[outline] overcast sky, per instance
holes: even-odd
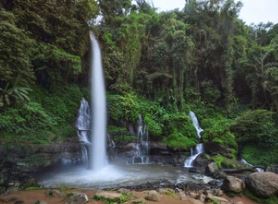
[[[243,4],[243,8],[241,9],[240,18],[242,19],[248,24],[254,23],[257,24],[261,22],[265,23],[269,22],[278,23],[278,0],[240,0]],[[171,10],[177,8],[183,8],[185,3],[185,0],[149,0],[150,2],[152,1],[155,7],[159,9],[161,11]]]

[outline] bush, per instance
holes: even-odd
[[[273,112],[261,109],[256,109],[258,110],[252,110],[244,112],[242,115],[237,118],[231,126],[231,130],[236,136],[237,141],[243,144],[252,143],[259,144],[257,145],[270,146],[277,145],[278,141],[278,136],[277,138],[278,131],[277,124],[275,124],[274,116]]]
[[[73,85],[55,90],[55,92],[51,93],[43,89],[35,88],[34,94],[28,103],[25,103],[23,106],[9,107],[2,111],[0,115],[0,130],[1,136],[0,141],[7,143],[11,142],[12,143],[26,142],[31,143],[50,143],[58,140],[62,140],[66,137],[75,135],[75,128],[74,126],[80,101],[83,96],[83,94],[78,86]]]
[[[242,157],[247,161],[253,165],[257,165],[259,166],[264,165],[262,166],[267,166],[271,164],[277,164],[278,162],[278,148],[276,147],[272,147],[264,148],[259,146],[255,144],[248,144],[250,145],[245,145],[242,150]]]
[[[21,142],[36,143],[44,143],[51,139],[50,133],[53,128],[57,124],[54,118],[50,116],[40,104],[35,102],[29,102],[21,107],[17,107],[13,108],[11,107],[2,112],[0,116],[0,131],[2,136],[0,139],[3,142],[8,142],[17,143]]]
[[[176,131],[174,131],[174,132],[164,139],[164,143],[165,143],[170,147],[176,149],[184,149],[186,150],[196,145],[196,142],[194,138],[187,137],[181,133]]]
[[[119,120],[131,122],[135,124],[137,122],[139,114],[143,115],[144,120],[148,127],[149,131],[152,136],[160,136],[162,133],[162,124],[160,120],[161,116],[165,110],[159,106],[159,105],[153,102],[148,101],[145,99],[141,98],[136,95],[132,93],[127,93],[123,95],[116,95],[108,94],[108,107],[110,116],[113,121],[119,121]]]
[[[221,155],[218,154],[218,155],[211,157],[211,158],[216,164],[219,168],[240,168],[241,166],[241,164],[237,161],[234,159],[230,159]]]
[[[163,117],[163,125],[164,123],[163,134],[167,136],[164,140],[165,143],[171,147],[176,148],[180,148],[187,149],[195,145],[196,143],[196,131],[192,124],[192,122],[187,114],[178,112],[174,113],[166,113]]]
[[[217,116],[217,117],[205,119],[203,121],[203,126],[205,130],[203,133],[203,137],[204,142],[212,142],[229,147],[235,149],[237,149],[237,145],[234,134],[230,132],[229,127],[231,120],[227,119],[220,115]]]

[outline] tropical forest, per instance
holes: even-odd
[[[183,8],[164,11],[159,10],[149,0],[0,0],[0,203],[19,204],[81,204],[90,203],[119,204],[123,203],[138,204],[160,203],[165,204],[278,204],[278,26],[275,22],[248,24],[238,16],[245,3],[234,0],[185,0]]]

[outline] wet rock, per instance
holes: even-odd
[[[8,184],[14,184],[18,182],[25,185],[29,183],[32,179],[36,172],[40,171],[44,168],[49,167],[55,165],[61,161],[63,157],[63,155],[67,155],[70,159],[76,161],[80,159],[80,144],[75,141],[69,141],[59,144],[42,144],[34,145],[30,144],[18,145],[0,145],[0,179],[0,185],[7,187],[12,187]]]
[[[167,195],[174,195],[175,193],[175,191],[173,189],[169,188],[159,188],[158,192],[159,190],[159,193]]]
[[[152,153],[156,154],[154,153],[163,153],[163,152],[167,154],[169,154],[169,150],[170,151],[168,148],[166,144],[157,142],[151,142],[150,145],[150,151],[151,149]]]
[[[209,163],[206,169],[206,174],[214,178],[220,179],[221,178],[225,178],[226,176],[226,174],[219,169],[215,162],[210,162],[212,163]]]
[[[189,192],[188,195],[193,198],[196,199],[198,198],[199,194],[196,192]]]
[[[222,197],[214,196],[215,195],[208,194],[207,196],[207,200],[217,202],[215,203],[227,204],[230,202],[226,199]]]
[[[256,172],[258,173],[253,173],[248,176],[246,180],[246,184],[248,188],[259,196],[268,197],[269,197],[278,193],[278,174],[277,174],[270,172]]]
[[[224,194],[224,192],[220,189],[213,189],[212,192],[213,195],[218,196],[223,196]]]
[[[117,190],[119,193],[130,193],[131,191],[125,188],[121,188]]]
[[[63,197],[63,193],[60,191],[56,189],[51,189],[47,191],[46,190],[46,195],[49,197]]]
[[[122,194],[117,192],[103,191],[99,191],[101,192],[98,192],[94,195],[97,197],[99,197],[110,200],[119,200],[121,198]]]
[[[207,173],[212,176],[216,174],[219,170],[219,169],[215,162],[212,162],[208,164],[207,167]]]
[[[201,156],[198,156],[194,162],[195,162],[195,166],[197,166],[197,167],[202,169],[200,170],[204,173],[206,167],[209,163],[209,160],[203,155],[199,155]]]
[[[224,146],[217,143],[211,142],[207,142],[209,143],[205,143],[204,146],[205,149],[207,154],[211,155],[215,155],[219,154],[224,156],[228,158],[232,158],[232,150]]]
[[[84,204],[88,202],[89,201],[88,196],[84,193],[76,192],[72,192],[74,193],[71,193],[67,196],[65,204]]]
[[[146,201],[142,198],[137,198],[139,199],[132,200],[131,203],[134,204],[144,204],[145,202]]]
[[[199,200],[202,202],[205,202],[206,198],[207,197],[204,193],[200,192],[197,198]]]
[[[152,201],[156,201],[156,202],[160,201],[161,197],[160,199],[160,194],[156,191],[154,190],[150,190],[152,191],[148,191],[146,196],[145,197],[146,200]]]
[[[266,171],[268,172],[272,172],[278,174],[278,164],[274,165],[272,165],[268,167],[267,167]]]
[[[176,188],[176,190],[178,193],[180,200],[184,201],[188,200],[188,198],[185,194],[185,193],[182,189]]]
[[[127,151],[131,151],[135,149],[136,149],[136,143],[129,143],[124,146],[120,147],[120,151],[122,152]]]
[[[224,181],[223,185],[223,189],[228,192],[240,193],[241,192],[245,189],[245,185],[244,181],[243,181],[240,179],[233,176],[227,176]]]

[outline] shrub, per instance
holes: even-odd
[[[277,124],[275,124],[274,116],[273,112],[261,109],[256,109],[258,110],[252,110],[244,112],[242,115],[237,118],[231,126],[231,130],[236,136],[237,141],[243,144],[249,143],[251,142],[255,143],[259,145],[270,146],[277,145],[278,141],[277,134],[278,133]]]
[[[267,166],[271,164],[277,164],[278,162],[278,148],[276,147],[272,147],[264,148],[259,146],[255,144],[248,144],[250,145],[245,145],[242,150],[242,157],[246,160],[253,165],[259,165]]]
[[[43,89],[35,88],[34,94],[29,102],[25,103],[23,106],[9,107],[2,111],[0,115],[0,131],[1,135],[0,142],[17,142],[40,143],[50,143],[59,140],[63,140],[64,138],[75,134],[75,129],[74,125],[79,104],[83,94],[78,86],[72,85],[67,87],[62,87],[56,90],[52,93]]]
[[[174,132],[164,139],[164,143],[165,143],[170,147],[176,149],[176,148],[180,149],[184,149],[186,150],[192,147],[196,144],[195,139],[193,138],[188,137],[179,132],[175,131]]]
[[[234,134],[231,131],[230,133],[229,127],[231,120],[227,119],[220,115],[217,116],[212,118],[204,119],[203,122],[203,126],[205,130],[203,133],[203,138],[204,142],[212,142],[229,147],[236,149],[237,147],[237,145]]]

